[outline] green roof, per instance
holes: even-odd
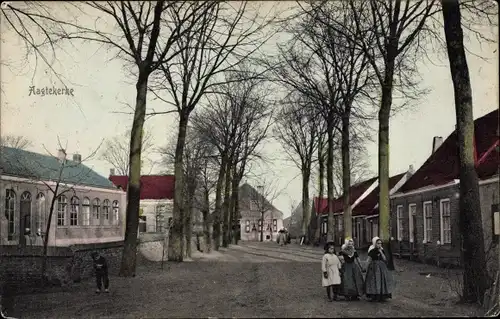
[[[32,152],[20,149],[2,146],[0,150],[0,168],[3,175],[8,175],[18,177],[27,178],[35,180],[52,181],[58,182],[59,178],[59,172],[62,165],[57,157]],[[104,188],[115,188],[111,181],[96,172],[83,164],[67,159],[64,164],[60,180],[60,182],[68,184],[81,185]]]

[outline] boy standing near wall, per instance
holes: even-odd
[[[106,259],[97,252],[94,252],[90,255],[92,256],[96,279],[97,287],[96,293],[98,293],[102,292],[102,286],[104,285],[105,292],[109,294],[109,289],[108,291],[109,286],[108,267],[106,260]]]

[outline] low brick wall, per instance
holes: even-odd
[[[107,259],[111,276],[112,275],[118,274],[121,258],[123,246],[123,242],[113,242],[109,243],[105,243],[81,245],[76,245],[68,247],[50,247],[48,251],[47,262],[47,276],[50,283],[56,286],[66,286],[93,276],[93,266],[90,254],[94,251],[98,251]],[[0,267],[1,285],[14,286],[15,290],[39,286],[41,282],[41,272],[43,261],[43,247],[30,247],[22,248],[11,246],[2,246],[0,249]]]

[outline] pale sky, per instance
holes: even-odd
[[[117,111],[126,112],[131,111],[125,105],[135,103],[135,85],[120,60],[113,60],[113,54],[95,44],[86,44],[78,47],[64,46],[66,52],[59,51],[57,57],[60,62],[55,68],[64,78],[65,85],[73,90],[75,96],[45,96],[29,95],[30,86],[62,88],[61,82],[39,61],[36,73],[34,59],[27,63],[14,63],[15,67],[8,68],[2,64],[0,75],[2,90],[0,97],[1,115],[1,134],[24,135],[35,144],[31,151],[46,153],[45,148],[55,154],[58,148],[57,135],[65,146],[67,142],[67,154],[80,153],[83,159],[95,150],[102,140],[124,132],[131,127],[132,115],[112,113]],[[430,154],[433,136],[447,137],[454,130],[455,122],[453,89],[447,57],[433,55],[434,64],[424,60],[419,67],[424,85],[432,90],[411,109],[395,115],[390,122],[390,175],[406,171],[411,164],[418,169]],[[467,55],[472,85],[475,119],[498,108],[498,43],[479,43],[473,36],[466,44],[471,51],[482,56],[486,61],[471,54]],[[256,167],[255,175],[267,174],[267,179],[274,179],[280,195],[273,201],[274,205],[284,213],[285,217],[290,215],[292,205],[299,204],[301,196],[300,171],[286,160],[278,142],[269,142],[263,147],[266,153],[282,159]],[[159,115],[146,121],[146,129],[152,131],[155,146],[164,146],[169,136],[177,133],[176,115]],[[2,29],[1,60],[22,61],[25,51],[19,38]],[[110,165],[94,157],[85,164],[107,177],[109,173]],[[370,167],[374,175],[377,171],[377,144],[367,143]],[[148,109],[165,110],[166,106],[149,95]],[[377,141],[377,123],[373,122],[371,134]],[[153,173],[163,169],[157,165]],[[272,153],[278,151],[278,157]]]

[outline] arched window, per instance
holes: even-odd
[[[79,198],[75,196],[71,198],[70,220],[70,226],[78,226],[78,222],[79,204]]]
[[[21,194],[20,205],[20,215],[22,219],[22,225],[21,234],[25,235],[31,233],[31,225],[32,211],[31,207],[32,197],[30,192],[26,191]]]
[[[92,225],[100,225],[100,200],[97,198],[96,197],[93,201],[92,206]]]
[[[83,226],[87,226],[90,225],[90,199],[86,197],[83,199],[82,206],[82,224]]]
[[[103,202],[103,216],[104,222],[105,224],[109,224],[110,214],[110,203],[108,199],[105,199]]]
[[[16,195],[14,191],[10,189],[6,189],[5,206],[5,216],[7,220],[8,226],[8,240],[13,240],[15,232],[15,211]]]
[[[35,217],[36,222],[35,223],[36,231],[41,230],[39,231],[44,232],[46,231],[45,226],[46,228],[45,220],[46,222],[46,208],[45,195],[42,193],[38,193],[36,197],[36,215],[35,213],[36,219]]]
[[[119,202],[116,200],[112,202],[113,208],[113,224],[118,225],[119,223]]]
[[[63,195],[58,198],[57,221],[57,226],[65,226],[66,224],[67,201],[67,198]]]

